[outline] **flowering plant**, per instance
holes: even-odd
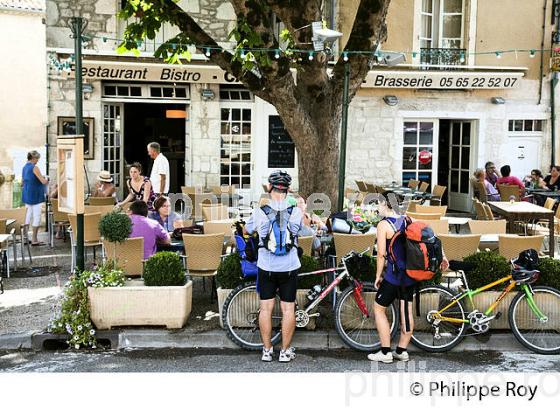
[[[365,233],[370,230],[371,227],[376,227],[379,222],[382,218],[379,216],[378,212],[360,207],[357,207],[352,210],[351,219],[349,221],[353,228],[363,233]]]
[[[85,271],[80,275],[73,275],[64,287],[62,295],[58,303],[54,306],[55,312],[48,325],[47,330],[53,333],[69,335],[67,343],[76,349],[83,347],[87,347],[96,348],[97,341],[95,336],[96,332],[91,321],[87,287],[102,287],[123,286],[125,281],[122,270],[118,269],[113,262],[109,262],[92,271]]]

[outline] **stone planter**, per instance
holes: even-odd
[[[154,326],[161,325],[171,329],[183,328],[192,310],[192,280],[182,286],[144,286],[141,280],[128,281],[125,287],[88,288],[91,319],[97,329],[110,329],[116,326]]]
[[[217,290],[219,310],[219,321],[220,327],[224,328],[223,327],[222,317],[223,307],[225,301],[229,295],[232,289],[226,289],[218,288]],[[306,295],[309,289],[297,289],[296,299],[299,307],[303,307],[306,302]],[[315,318],[310,318],[309,324],[304,328],[310,330],[314,330],[316,325]],[[253,291],[251,299],[248,303],[255,304],[258,306],[258,295]]]

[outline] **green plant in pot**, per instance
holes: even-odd
[[[507,259],[497,253],[490,251],[483,251],[468,256],[464,258],[464,261],[474,264],[474,269],[465,272],[469,287],[473,290],[486,285],[499,279],[511,274],[511,265]],[[491,290],[498,290],[506,285],[503,284]]]
[[[132,224],[130,218],[122,212],[113,211],[106,214],[100,219],[98,227],[101,236],[109,242],[113,243],[113,251],[111,256],[110,254],[107,258],[115,260],[117,259],[117,244],[125,241],[129,236],[132,230]]]
[[[541,271],[539,277],[535,285],[549,286],[560,290],[560,260],[549,258],[540,258],[537,270]]]
[[[322,283],[323,275],[316,274],[314,275],[302,276],[298,278],[297,289],[311,289],[315,285]],[[300,258],[301,267],[300,268],[300,273],[312,272],[320,269],[320,265],[318,261],[314,258],[303,254]]]
[[[233,289],[240,285],[243,281],[243,276],[241,268],[241,256],[237,253],[233,253],[226,256],[221,262],[218,268],[217,273],[216,279],[218,286],[224,289]]]
[[[185,284],[186,278],[183,265],[179,256],[174,252],[159,252],[148,259],[148,260],[145,264],[143,277],[145,286],[182,286]]]

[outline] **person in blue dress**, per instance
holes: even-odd
[[[25,223],[26,227],[32,226],[32,238],[31,245],[34,246],[44,245],[45,243],[38,240],[38,233],[41,221],[41,216],[42,204],[45,200],[45,195],[46,191],[45,187],[49,182],[47,178],[43,176],[37,164],[40,158],[40,153],[34,150],[28,153],[27,158],[28,161],[23,168],[22,173],[22,201],[25,205],[26,209],[26,214]]]

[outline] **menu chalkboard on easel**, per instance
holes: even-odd
[[[295,167],[295,145],[284,126],[280,116],[269,116],[269,136],[268,159],[268,168],[280,168],[282,169]]]

